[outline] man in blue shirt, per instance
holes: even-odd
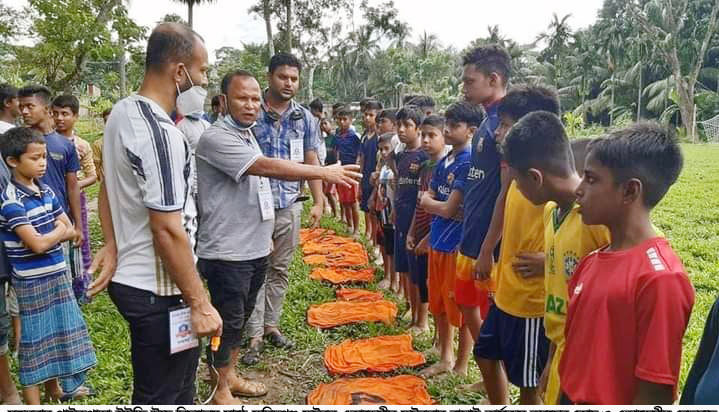
[[[279,53],[271,58],[268,69],[268,88],[264,93],[261,111],[254,130],[258,142],[265,157],[279,158],[312,165],[320,165],[317,151],[322,142],[318,124],[309,111],[293,100],[299,88],[301,63],[293,54]],[[296,202],[300,194],[300,183],[270,179],[275,209],[275,224],[273,234],[274,249],[271,255],[265,283],[258,293],[256,306],[247,324],[247,334],[250,338],[250,346],[242,361],[247,364],[258,363],[264,337],[276,347],[291,348],[294,344],[281,333],[278,327],[284,298],[288,285],[288,268],[295,249],[299,242],[301,204]],[[324,200],[321,180],[308,181],[314,203],[310,215],[312,225],[317,225],[324,211]]]

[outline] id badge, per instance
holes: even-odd
[[[291,139],[290,142],[290,160],[294,162],[300,162],[300,163],[304,161],[304,145],[302,139]]]
[[[260,209],[262,221],[270,220],[274,218],[274,201],[271,189],[269,182],[266,178],[260,178],[258,193],[258,198]]]
[[[170,344],[170,354],[173,354],[194,348],[199,346],[199,341],[191,326],[190,308],[186,306],[179,306],[169,309],[169,322]]]

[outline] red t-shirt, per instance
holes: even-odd
[[[585,257],[575,271],[569,284],[569,303],[565,330],[566,347],[559,366],[560,384],[563,392],[575,403],[598,404],[632,404],[639,380],[676,387],[679,377],[683,336],[688,323],[694,300],[694,290],[680,260],[664,238],[652,238],[628,250],[613,252],[600,250]]]

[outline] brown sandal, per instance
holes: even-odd
[[[255,381],[251,381],[243,378],[238,378],[241,384],[241,389],[233,388],[232,395],[236,396],[251,397],[260,397],[266,395],[268,391],[266,387],[263,383]]]

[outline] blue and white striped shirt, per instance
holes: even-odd
[[[2,230],[2,238],[12,269],[12,275],[17,278],[37,278],[64,273],[66,266],[60,242],[43,253],[35,253],[22,241],[15,231],[19,226],[31,224],[39,234],[44,235],[54,230],[56,219],[63,214],[63,210],[58,199],[53,192],[47,185],[37,182],[40,192],[35,192],[12,179],[0,196],[0,226]]]

